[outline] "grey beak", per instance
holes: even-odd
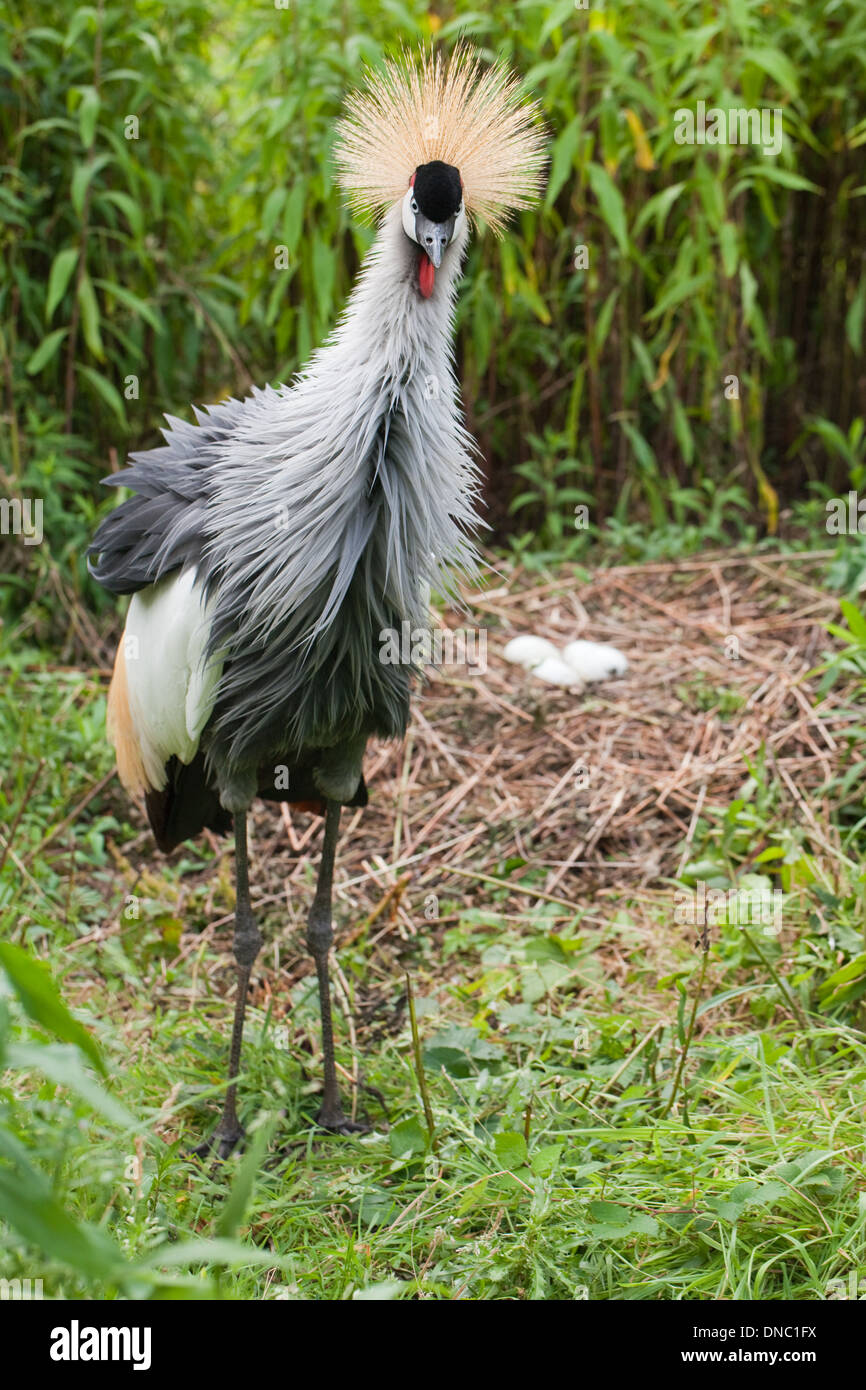
[[[427,254],[434,267],[438,269],[441,264],[443,254],[452,237],[456,218],[454,216],[441,223],[433,223],[420,212],[416,214],[415,223],[416,239],[418,243]]]

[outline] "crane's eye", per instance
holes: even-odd
[[[411,202],[411,209],[413,213],[417,214],[418,210],[418,206],[417,201],[413,198]]]

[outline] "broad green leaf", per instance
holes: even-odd
[[[502,1131],[494,1136],[494,1147],[497,1158],[502,1167],[511,1171],[524,1167],[527,1162],[527,1145],[523,1135],[515,1132]]]
[[[740,266],[740,284],[742,301],[743,319],[747,326],[751,324],[756,303],[757,289],[757,280],[746,261],[743,261]]]
[[[222,1209],[216,1228],[217,1237],[227,1239],[235,1235],[242,1223],[250,1200],[257,1175],[276,1123],[275,1117],[271,1117],[259,1126],[243,1155],[230,1191]]]
[[[593,1220],[611,1225],[625,1225],[630,1222],[632,1214],[631,1209],[606,1200],[597,1200],[589,1203],[589,1214]]]
[[[656,218],[656,235],[659,240],[663,234],[665,223],[670,210],[687,186],[685,182],[678,182],[666,188],[651,198],[643,205],[634,225],[634,236],[638,235],[652,218]]]
[[[853,634],[861,643],[866,643],[866,618],[857,606],[848,599],[840,599],[840,608]]]
[[[63,47],[67,52],[71,50],[84,30],[89,27],[94,31],[97,23],[97,14],[94,6],[82,6],[73,13],[68,29],[63,38]]]
[[[0,964],[4,968],[16,994],[29,1017],[62,1041],[72,1043],[83,1052],[103,1075],[106,1071],[98,1047],[90,1034],[78,1020],[74,1018],[62,1000],[48,967],[19,946],[4,941],[0,946]]]
[[[553,149],[550,155],[550,175],[545,200],[546,206],[552,207],[556,200],[557,194],[574,170],[574,162],[580,142],[581,122],[580,115],[575,115],[574,119],[569,122],[553,143]]]
[[[48,1185],[35,1170],[23,1171],[20,1167],[13,1172],[0,1168],[0,1216],[27,1241],[43,1251],[46,1256],[67,1265],[96,1280],[107,1281],[122,1265],[121,1253],[99,1229],[78,1223],[69,1215],[52,1194]]]
[[[124,429],[128,423],[123,398],[112,382],[107,378],[88,365],[81,363],[76,363],[76,369],[93,387],[113,412]]]
[[[614,1240],[641,1234],[650,1236],[657,1234],[658,1225],[654,1218],[645,1213],[633,1210],[605,1200],[599,1200],[588,1203],[588,1214],[592,1224],[587,1233],[598,1239]]]
[[[796,68],[787,56],[776,48],[769,46],[744,47],[739,57],[741,63],[752,63],[772,78],[787,96],[798,96],[799,88]]]
[[[336,266],[335,250],[318,234],[314,237],[312,254],[313,262],[313,275],[316,295],[320,313],[324,320],[330,314]]]
[[[212,1239],[200,1238],[184,1241],[168,1241],[140,1257],[135,1264],[128,1266],[128,1271],[146,1270],[197,1265],[223,1264],[237,1268],[271,1266],[278,1268],[291,1268],[296,1256],[275,1254],[274,1250],[259,1250],[240,1240],[218,1237]]]
[[[749,172],[757,178],[767,180],[789,189],[817,193],[823,193],[822,189],[812,181],[768,161],[765,161],[757,165],[753,165]]]
[[[285,187],[278,186],[273,188],[266,199],[262,210],[261,225],[261,236],[266,241],[270,238],[279,216],[286,202],[287,194]]]
[[[93,179],[102,168],[112,160],[110,155],[100,155],[95,158],[91,158],[77,165],[72,178],[71,189],[71,197],[73,206],[78,216],[81,217],[87,190]]]
[[[389,1148],[394,1158],[404,1159],[427,1152],[428,1142],[426,1133],[417,1119],[411,1118],[392,1126],[389,1132]]]
[[[549,324],[551,320],[550,309],[536,288],[522,275],[518,275],[517,289],[521,297],[529,304],[539,321],[545,324]]]
[[[735,224],[729,221],[723,222],[719,231],[719,237],[723,268],[726,278],[731,279],[736,272],[738,263],[738,232]]]
[[[7,1049],[5,1065],[20,1071],[39,1071],[57,1085],[65,1087],[79,1096],[97,1113],[113,1124],[125,1130],[142,1129],[142,1125],[130,1111],[106,1091],[86,1070],[78,1054],[65,1044],[43,1044],[13,1043]]]
[[[82,99],[78,110],[79,130],[82,143],[88,152],[92,147],[94,142],[96,125],[100,108],[100,97],[95,87],[89,86],[84,89]]]
[[[287,199],[283,218],[282,229],[283,241],[287,248],[291,258],[294,254],[300,240],[303,224],[306,191],[304,180],[299,178],[294,184]]]
[[[352,1296],[352,1301],[393,1301],[406,1291],[408,1281],[392,1279],[382,1281],[369,1285],[362,1289],[355,1290]]]
[[[685,465],[690,466],[694,458],[695,444],[694,437],[686,411],[678,397],[673,402],[673,420],[675,436],[679,445]]]
[[[560,1144],[543,1146],[531,1155],[531,1166],[533,1173],[537,1176],[547,1176],[554,1170],[561,1156],[564,1146]]]
[[[710,278],[708,272],[674,281],[668,288],[652,309],[645,314],[646,321],[651,322],[660,317],[684,301],[695,295],[706,286]]]
[[[600,354],[609,334],[615,307],[619,293],[618,288],[614,288],[607,297],[597,320],[593,336],[592,347],[596,360]]]
[[[61,343],[68,333],[67,327],[52,332],[43,340],[28,360],[25,369],[29,375],[34,375],[45,367],[55,355]]]
[[[628,251],[628,237],[625,204],[621,193],[608,172],[599,164],[593,162],[588,165],[588,176],[590,185],[599,204],[604,221],[623,253]]]
[[[864,313],[866,309],[866,273],[861,278],[857,289],[847,312],[845,322],[846,336],[853,351],[858,355],[862,352]]]
[[[94,285],[105,291],[107,296],[118,300],[153,327],[155,331],[160,332],[165,328],[160,315],[153,307],[123,286],[101,279],[95,279]]]
[[[127,193],[113,190],[109,190],[100,194],[100,198],[117,206],[125,216],[135,237],[141,239],[144,231],[143,218],[141,205]]]
[[[70,280],[79,258],[79,247],[67,247],[58,252],[54,259],[49,276],[45,313],[46,322],[50,322],[57,307],[66,292]]]
[[[78,283],[78,297],[81,313],[81,323],[86,344],[95,357],[102,362],[105,356],[100,333],[100,313],[93,285],[86,270]]]

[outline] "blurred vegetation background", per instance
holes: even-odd
[[[742,0],[652,0],[581,10],[574,2],[463,0],[431,9],[415,0],[331,0],[235,5],[145,0],[68,7],[62,23],[33,0],[2,0],[0,35],[0,468],[5,492],[44,498],[46,547],[0,537],[6,603],[26,598],[37,634],[50,639],[59,578],[79,596],[87,582],[82,553],[105,499],[97,481],[132,449],[156,443],[162,414],[291,377],[331,326],[373,235],[342,207],[329,158],[335,119],[362,67],[402,44],[453,43],[460,33],[517,68],[541,103],[552,133],[548,196],[502,243],[482,231],[473,243],[460,308],[458,353],[468,419],[485,456],[493,536],[527,554],[575,558],[600,535],[626,560],[685,554],[707,543],[788,531],[831,495],[863,481],[866,200],[866,8],[857,0],[814,6]],[[677,145],[673,112],[698,102],[782,109],[786,140],[777,159],[754,147]],[[575,529],[574,507],[587,505],[589,526]],[[739,379],[739,400],[725,399],[729,376]],[[287,248],[287,269],[274,268],[278,246]]]
[[[861,0],[674,0],[425,4],[417,0],[172,0],[47,7],[32,0],[0,0],[0,496],[43,500],[44,545],[0,534],[0,747],[7,751],[0,806],[0,1018],[0,1215],[4,1277],[44,1277],[48,1297],[450,1297],[821,1298],[866,1287],[866,1217],[862,1202],[866,878],[863,799],[866,618],[843,598],[815,707],[840,752],[799,819],[763,751],[730,805],[697,804],[680,867],[734,883],[757,868],[807,895],[808,915],[781,945],[723,927],[701,1009],[704,967],[688,941],[671,946],[669,904],[624,879],[609,921],[546,892],[547,868],[486,848],[483,907],[443,901],[444,935],[420,930],[406,960],[430,986],[421,1027],[433,1029],[440,981],[447,977],[447,1010],[431,1070],[443,1164],[432,1180],[405,1029],[371,1048],[364,1064],[401,1119],[348,1164],[342,1147],[295,1145],[280,1166],[261,1162],[276,1116],[260,1111],[230,1181],[190,1169],[178,1133],[222,1092],[227,1001],[199,966],[233,907],[226,853],[203,841],[158,870],[143,864],[141,823],[116,793],[102,727],[112,600],[88,580],[83,554],[108,498],[98,481],[132,450],[158,443],[162,414],[290,378],[332,325],[373,235],[342,207],[330,158],[335,119],[364,66],[405,45],[454,43],[460,34],[521,72],[551,128],[547,197],[499,243],[483,230],[473,241],[459,311],[458,358],[469,425],[483,449],[493,539],[524,567],[679,558],[710,544],[827,548],[825,499],[866,486],[866,7]],[[299,977],[288,1003],[257,1010],[247,1093],[288,1108],[287,1132],[308,1128],[304,1062],[272,1039],[284,1007],[316,1029],[315,986]],[[674,113],[697,105],[781,109],[784,150],[676,144]],[[843,536],[821,583],[854,596],[866,579],[866,536]],[[341,951],[351,985],[366,972],[375,911]],[[735,702],[697,666],[692,686],[674,685],[672,701]],[[540,898],[523,918],[508,907],[512,875]],[[575,1054],[575,1027],[594,1025],[593,1052]],[[281,896],[263,900],[283,931]],[[584,570],[563,572],[576,593]]]

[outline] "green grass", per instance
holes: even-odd
[[[482,231],[473,239],[458,314],[457,351],[470,426],[487,461],[493,522],[505,540],[510,506],[538,550],[583,552],[590,536],[615,542],[632,559],[651,544],[659,558],[678,547],[774,532],[797,501],[845,490],[848,475],[863,467],[862,374],[866,312],[862,148],[866,117],[860,73],[866,14],[858,0],[821,6],[748,0],[621,0],[594,13],[551,0],[505,7],[500,0],[453,0],[440,15],[423,0],[318,0],[317,5],[250,6],[187,0],[68,4],[49,21],[37,0],[5,5],[0,55],[7,98],[0,105],[4,184],[0,208],[0,372],[5,384],[0,482],[10,493],[44,498],[54,549],[85,584],[81,538],[91,530],[98,479],[130,450],[157,442],[163,414],[294,376],[334,322],[372,234],[335,196],[334,123],[365,64],[433,42],[449,50],[462,32],[487,57],[500,56],[525,79],[550,131],[550,166],[543,204],[516,217],[502,243]],[[701,102],[780,111],[786,136],[778,159],[751,145],[679,145],[675,112]],[[0,544],[0,570],[12,565],[28,587],[37,562]],[[574,504],[588,506],[588,530],[575,531]]]
[[[721,925],[706,960],[673,919],[669,892],[598,894],[578,910],[550,901],[517,916],[494,885],[485,886],[480,908],[450,901],[410,939],[369,929],[338,954],[358,1041],[354,1051],[338,1009],[339,1062],[360,1067],[360,1104],[375,1128],[361,1139],[331,1139],[313,1127],[319,1070],[318,1014],[309,976],[301,976],[300,906],[264,905],[262,970],[271,998],[254,997],[248,1016],[240,1093],[249,1144],[222,1167],[189,1158],[189,1146],[213,1128],[222,1092],[232,1000],[230,859],[201,842],[167,866],[156,861],[113,783],[91,799],[69,830],[62,820],[111,769],[103,736],[104,688],[96,673],[51,670],[35,653],[10,653],[0,726],[7,754],[1,818],[7,828],[24,805],[0,881],[4,939],[27,949],[26,961],[3,948],[12,979],[0,1013],[6,1067],[0,1101],[0,1247],[5,1278],[42,1278],[46,1297],[561,1299],[814,1299],[866,1277],[863,1135],[866,1048],[863,1025],[862,866],[850,831],[829,880],[820,874],[798,827],[782,824],[760,766],[739,802],[702,811],[684,882],[740,866],[761,837],[784,849],[785,927],[778,938]],[[413,981],[434,1132],[428,1134],[405,1003],[405,971]],[[65,1005],[29,962],[45,960]],[[482,866],[494,878],[507,878],[507,865]],[[338,935],[354,925],[338,910]]]

